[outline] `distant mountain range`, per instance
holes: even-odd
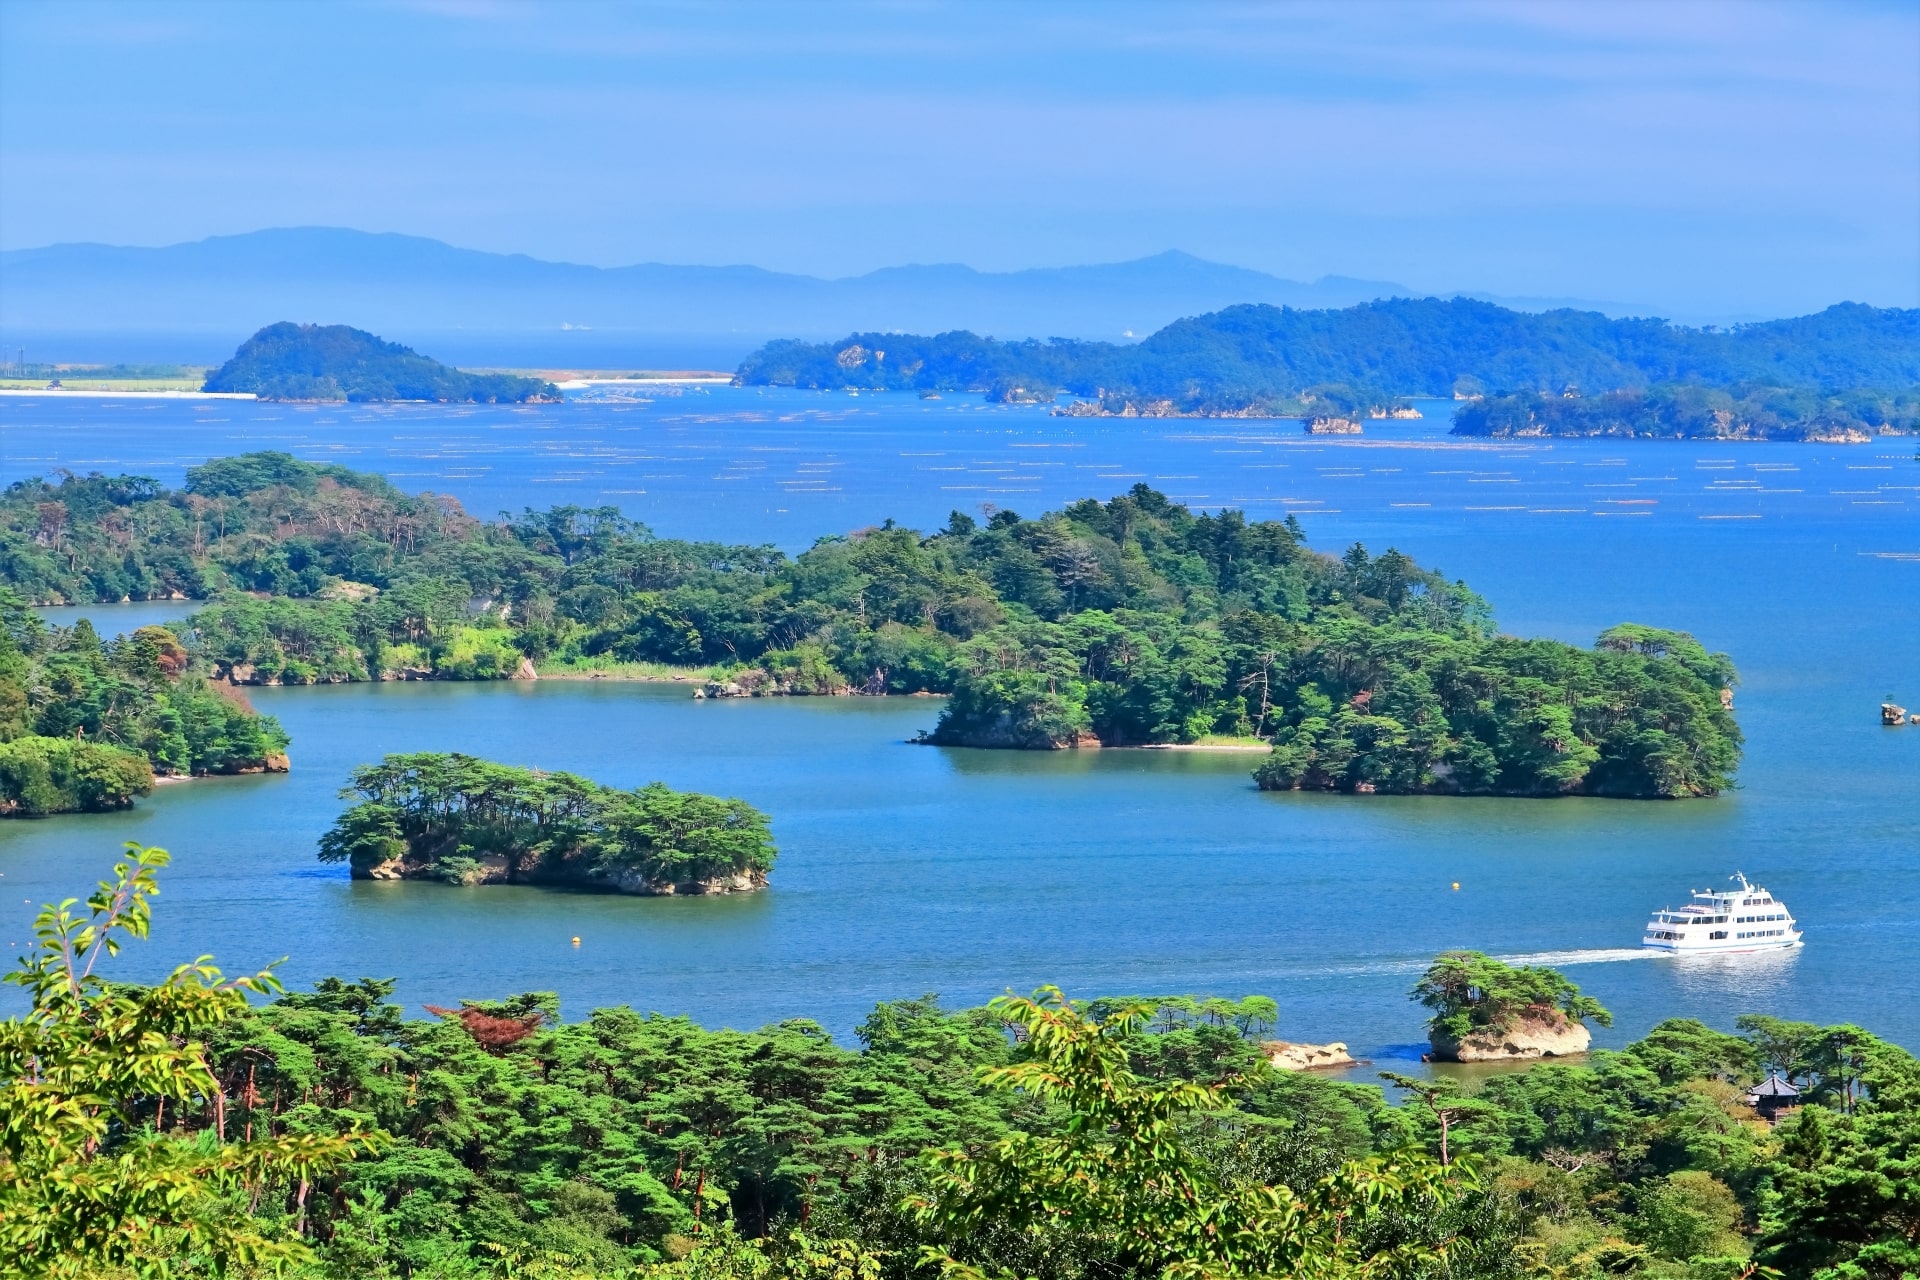
[[[1245,302],[1332,309],[1415,292],[1395,283],[1328,276],[1306,284],[1173,252],[1123,263],[992,273],[957,265],[904,265],[832,281],[744,266],[717,267],[650,264],[605,269],[457,248],[429,238],[330,228],[268,229],[159,248],[73,244],[0,252],[0,336],[203,333],[222,352],[264,324],[283,319],[353,325],[433,348],[462,363],[514,363],[512,352],[526,350],[525,363],[659,345],[658,338],[702,336],[731,363],[770,337],[821,339],[851,331],[971,331],[1007,339],[1054,336],[1119,340],[1151,333],[1174,320]],[[125,351],[114,357],[128,359],[159,353]]]

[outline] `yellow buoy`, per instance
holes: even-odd
[[[576,935],[571,938],[572,945],[577,946],[581,945],[581,938]]]
[[[1460,883],[1456,881],[1457,882],[1452,882],[1452,889],[1457,892],[1460,888]]]

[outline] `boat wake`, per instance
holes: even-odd
[[[1497,958],[1508,964],[1543,965],[1554,966],[1605,963],[1654,959],[1665,954],[1657,949],[1643,948],[1601,948],[1562,950],[1513,955],[1504,955]]]
[[[1671,953],[1649,948],[1596,948],[1592,949],[1567,949],[1527,953],[1499,954],[1492,958],[1511,965],[1566,966],[1671,958]],[[1344,976],[1389,973],[1422,973],[1433,961],[1428,957],[1334,965],[1317,968],[1312,972],[1327,976]]]
[[[1492,957],[1507,964],[1562,966],[1657,959],[1670,953],[1644,948],[1601,948],[1596,949],[1572,949],[1497,955]],[[1387,973],[1422,973],[1433,963],[1430,957],[1324,966],[1313,971],[1328,976],[1342,976]]]

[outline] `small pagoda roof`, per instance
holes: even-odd
[[[1745,1092],[1748,1098],[1757,1100],[1763,1098],[1797,1098],[1801,1091],[1774,1073],[1769,1073],[1767,1080]]]

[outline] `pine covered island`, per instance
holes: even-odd
[[[209,376],[202,390],[219,393],[250,393],[263,400],[376,402],[405,401],[500,403],[554,402],[562,398],[551,382],[509,374],[466,372],[349,326],[279,323],[261,329],[237,348],[236,355]]]

